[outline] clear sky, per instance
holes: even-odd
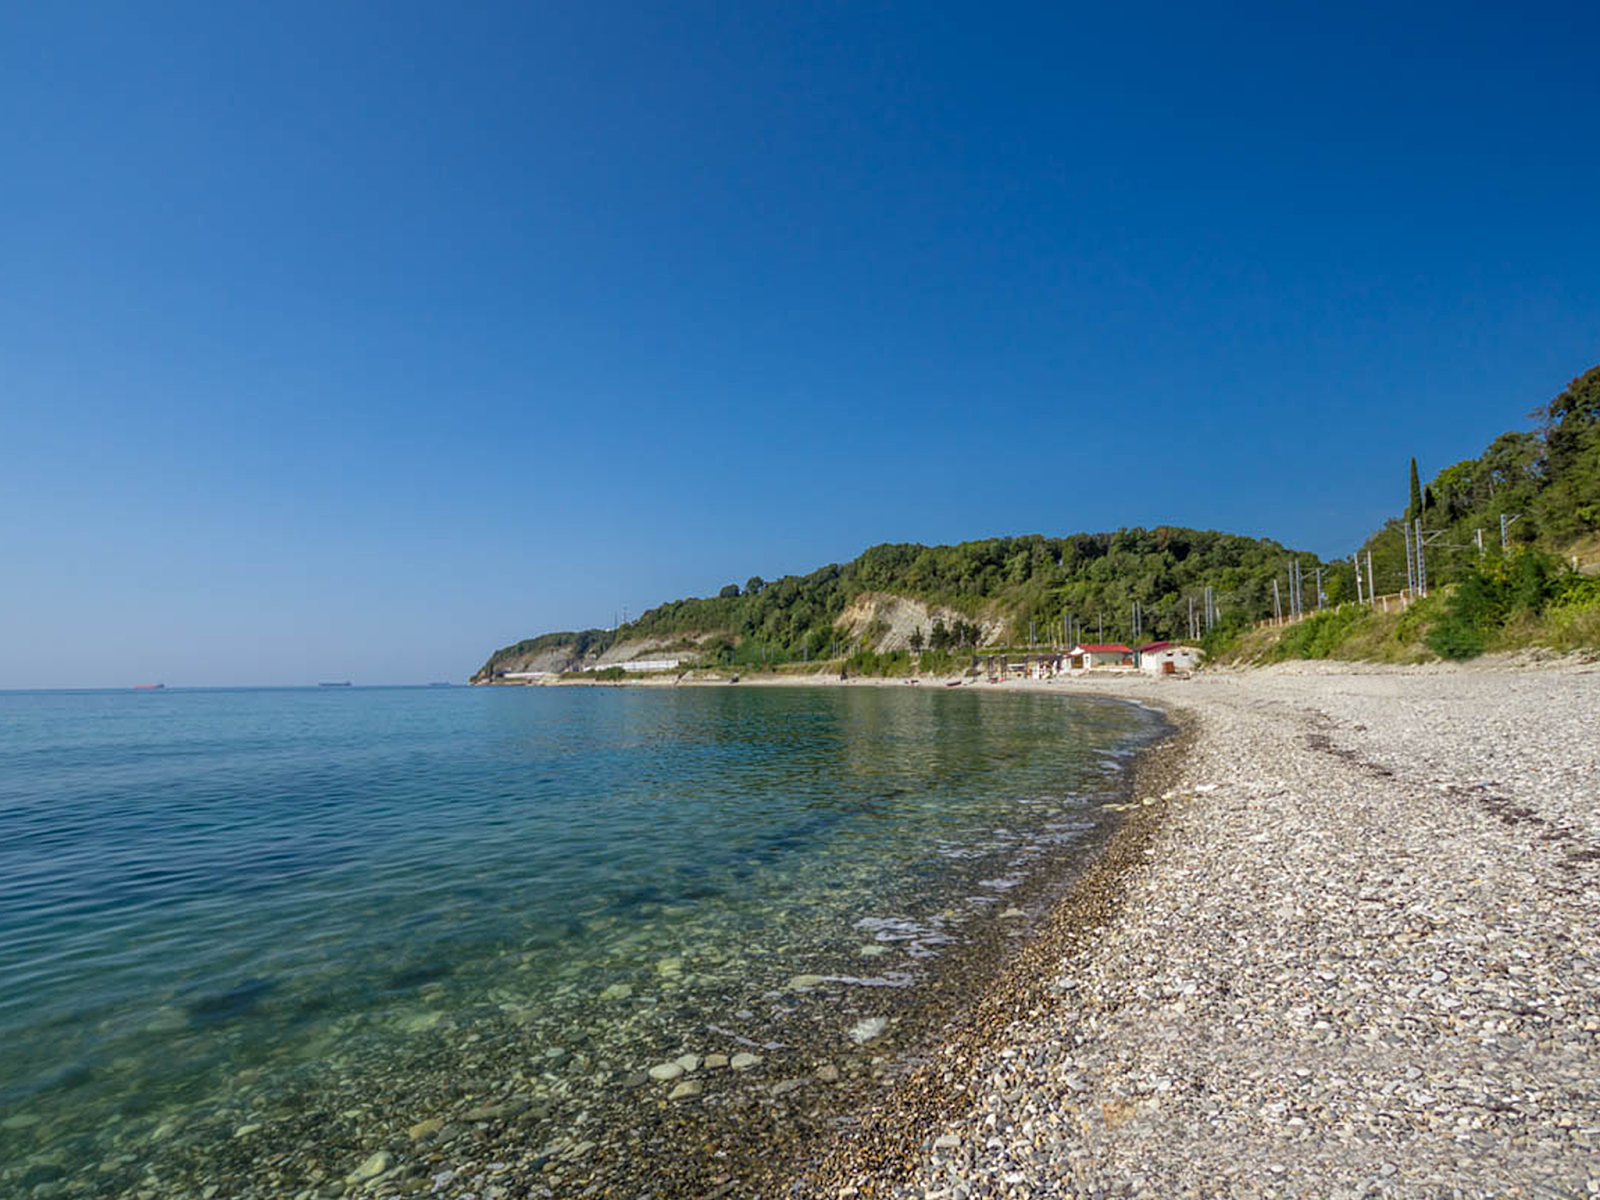
[[[848,559],[870,544],[1175,523],[1267,536],[1327,555],[1344,553],[1404,501],[1408,455],[1429,475],[1511,427],[1600,357],[1600,9],[1592,4],[945,5],[936,3],[670,3],[77,4],[5,5],[0,33],[0,686],[462,681],[495,647],[548,629],[608,625],[616,611]]]

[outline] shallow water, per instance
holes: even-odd
[[[397,1160],[372,1188],[452,1193],[449,1165],[475,1158],[506,1124],[508,1144],[548,1148],[529,1168],[554,1181],[595,1157],[668,1086],[638,1073],[679,1053],[758,1053],[763,1062],[739,1077],[747,1091],[836,1059],[855,1070],[863,1021],[885,1022],[867,1049],[882,1049],[941,959],[1009,912],[1033,871],[1090,835],[1133,750],[1160,731],[1158,716],[1130,704],[1049,696],[913,689],[390,689],[0,694],[0,1192],[44,1196],[147,1191],[338,1194],[343,1176],[383,1147]],[[474,1099],[514,1097],[511,1112],[479,1119],[471,1146],[406,1136],[414,1123],[473,1111]],[[736,1109],[735,1089],[707,1081],[702,1110]]]

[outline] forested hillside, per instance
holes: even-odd
[[[1396,492],[1407,496],[1407,506],[1367,539],[1356,556],[1364,564],[1370,552],[1373,579],[1380,595],[1418,588],[1427,594],[1403,613],[1375,613],[1356,608],[1326,612],[1277,636],[1248,639],[1237,651],[1244,659],[1304,657],[1377,658],[1404,661],[1428,657],[1470,658],[1484,651],[1541,647],[1566,650],[1600,646],[1600,436],[1600,366],[1575,379],[1553,399],[1530,414],[1537,427],[1500,435],[1478,456],[1443,468],[1424,486],[1413,458],[1406,493],[1397,469]],[[1347,564],[1335,573],[1335,591],[1346,599],[1354,597],[1353,569]],[[1421,548],[1419,572],[1416,548],[1419,523]]]
[[[1177,638],[1188,634],[1190,599],[1203,615],[1205,587],[1211,587],[1219,622],[1242,623],[1273,613],[1273,580],[1283,589],[1290,561],[1298,560],[1308,580],[1320,564],[1313,554],[1290,551],[1273,541],[1174,527],[1055,537],[1037,535],[990,539],[936,547],[905,543],[874,546],[850,562],[771,581],[756,578],[723,587],[717,596],[673,601],[651,609],[617,630],[545,635],[496,651],[479,676],[511,668],[554,646],[570,644],[588,655],[600,654],[616,642],[649,639],[657,649],[683,646],[713,662],[732,664],[826,659],[877,646],[871,628],[843,641],[836,623],[853,600],[868,593],[904,596],[952,611],[952,619],[928,626],[925,643],[933,650],[957,650],[998,643],[1023,644],[1061,642],[1068,628],[1079,638],[1133,638],[1134,603],[1139,605],[1140,638]]]
[[[1502,433],[1480,455],[1443,468],[1425,487],[1413,487],[1408,506],[1366,540],[1360,550],[1371,551],[1378,591],[1398,591],[1407,584],[1406,551],[1402,523],[1423,519],[1424,563],[1430,588],[1457,580],[1479,562],[1479,529],[1484,548],[1494,554],[1500,547],[1503,516],[1508,550],[1531,546],[1561,556],[1600,533],[1600,366],[1575,379],[1551,401],[1535,410],[1536,429]]]
[[[1050,645],[1066,640],[1176,639],[1190,635],[1191,601],[1203,627],[1207,587],[1214,601],[1213,646],[1258,620],[1289,610],[1291,568],[1299,567],[1303,610],[1314,613],[1321,599],[1330,609],[1357,596],[1354,562],[1371,552],[1373,581],[1380,595],[1408,588],[1406,528],[1423,521],[1423,556],[1430,592],[1471,580],[1480,595],[1524,595],[1491,604],[1496,622],[1578,593],[1562,582],[1559,558],[1600,535],[1600,368],[1596,366],[1536,411],[1537,428],[1498,436],[1481,455],[1442,469],[1424,486],[1412,459],[1408,490],[1397,448],[1396,514],[1349,558],[1328,562],[1268,540],[1172,526],[1060,537],[1004,537],[939,546],[899,543],[874,546],[850,562],[770,581],[757,577],[723,586],[717,595],[665,602],[617,629],[547,634],[495,651],[475,679],[508,670],[569,668],[627,644],[644,656],[677,652],[708,663],[731,665],[814,661],[878,650],[884,630],[840,620],[854,601],[868,595],[897,595],[943,611],[916,640],[936,652],[970,650],[985,645]],[[1331,635],[1315,644],[1325,653],[1341,641]],[[1501,516],[1511,554],[1501,553]],[[1301,635],[1303,641],[1324,630],[1315,624]]]

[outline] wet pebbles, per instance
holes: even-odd
[[[1189,736],[1151,758],[1125,833],[1007,976],[950,1029],[922,1067],[848,1129],[798,1189],[811,1196],[945,1198],[1071,1196],[1590,1196],[1600,1191],[1600,671],[1582,664],[1557,670],[1349,670],[1314,667],[1116,685],[1118,690],[1162,701],[1184,716]]]

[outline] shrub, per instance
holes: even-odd
[[[1425,639],[1425,644],[1435,653],[1447,660],[1463,660],[1475,657],[1483,653],[1485,646],[1483,633],[1464,618],[1451,615],[1432,626]]]

